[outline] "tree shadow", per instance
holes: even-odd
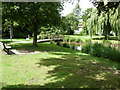
[[[108,66],[106,66],[103,64],[101,62],[98,58],[92,57],[88,55],[89,56],[84,55],[72,54],[68,54],[70,55],[65,55],[60,58],[53,58],[45,59],[35,64],[38,64],[40,68],[43,65],[48,67],[51,66],[58,66],[54,68],[55,69],[47,73],[51,75],[46,78],[46,79],[55,77],[54,78],[54,80],[58,80],[58,81],[51,83],[46,84],[45,86],[52,88],[52,87],[63,88],[119,88],[120,84],[119,83],[120,79],[119,76],[118,76],[113,73],[116,71]],[[113,77],[111,78],[111,75]],[[114,80],[110,80],[112,79],[113,79]]]
[[[11,49],[15,49],[21,52],[33,52],[38,51],[43,52],[59,52],[72,53],[76,53],[77,51],[72,49],[59,46],[53,44],[45,43],[38,43],[38,47],[32,47],[32,43],[16,43],[18,44],[13,44],[9,45],[13,48]],[[63,55],[65,55],[64,53]],[[55,54],[56,53],[54,53],[54,54]],[[56,54],[57,56],[57,53]],[[62,56],[62,53],[61,54]]]
[[[46,66],[47,67],[55,66],[54,69],[46,73],[50,75],[46,77],[45,80],[51,79],[51,82],[47,83],[47,81],[45,84],[41,85],[37,84],[37,85],[32,84],[32,85],[19,84],[17,85],[6,85],[2,88],[119,88],[120,86],[120,77],[114,73],[116,71],[108,66],[105,66],[101,61],[100,62],[101,58],[100,59],[93,57],[92,57],[88,55],[81,55],[74,53],[72,53],[68,55],[62,55],[60,59],[60,57],[58,58],[54,57],[45,59],[44,58],[37,63],[38,67]],[[55,52],[51,54],[56,54]],[[59,53],[56,53],[58,54],[59,56]]]
[[[14,42],[16,41],[0,41],[3,43],[10,44],[8,43]]]

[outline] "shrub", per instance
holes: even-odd
[[[81,42],[81,39],[80,38],[76,38],[75,41],[77,43]]]
[[[70,48],[73,49],[75,48],[75,45],[69,45]]]
[[[107,40],[104,40],[101,42],[106,43],[111,43],[111,42]]]
[[[65,37],[63,40],[64,42],[68,42],[69,41],[69,37]]]
[[[55,44],[55,42],[54,41],[50,41],[50,44]]]
[[[91,39],[85,39],[85,42],[91,42]]]
[[[91,44],[87,44],[89,45],[85,45],[83,46],[81,51],[84,53],[90,54],[91,48]]]
[[[79,35],[82,36],[86,35],[85,30],[84,30],[80,32]]]
[[[69,42],[70,41],[71,42],[75,42],[76,39],[74,38],[70,38]]]
[[[120,64],[120,52],[113,48],[104,46],[101,44],[96,43],[94,44],[90,44],[83,46],[82,51],[84,53],[86,53],[94,56],[101,57],[115,61],[119,62]]]
[[[60,45],[60,44],[59,40],[56,44],[59,45]]]
[[[101,55],[102,45],[97,43],[93,44],[92,43],[91,50],[90,54],[94,56],[100,57]]]
[[[69,49],[69,44],[67,43],[63,43],[63,47],[68,47]]]

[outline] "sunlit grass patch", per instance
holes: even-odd
[[[39,43],[37,48],[31,47],[31,44],[16,44],[12,45],[14,49],[15,48],[18,49],[33,50],[37,50],[41,51],[41,52],[37,54],[19,55],[11,55],[13,56],[7,55],[3,55],[2,58],[2,63],[3,73],[2,71],[3,80],[2,82],[6,88],[9,87],[21,88],[23,87],[32,88],[36,87],[45,88],[104,88],[118,88],[120,79],[119,74],[115,74],[117,67],[118,63],[101,58],[94,57],[87,54],[81,53],[77,51],[71,49],[58,46],[49,44],[50,43]],[[42,52],[45,51],[48,50],[52,52]]]

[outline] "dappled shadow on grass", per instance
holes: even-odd
[[[44,58],[36,63],[39,68],[43,66],[49,67],[54,66],[56,67],[52,70],[46,73],[50,75],[45,78],[46,82],[49,79],[51,79],[51,82],[46,83],[42,85],[36,84],[35,86],[34,84],[28,85],[23,84],[13,85],[7,85],[3,88],[11,88],[9,87],[16,88],[119,88],[120,86],[119,81],[120,83],[120,79],[119,75],[115,74],[116,69],[115,71],[111,66],[108,65],[107,67],[107,61],[103,63],[101,58],[97,58],[89,56],[90,55],[84,55],[75,53],[73,54],[66,55],[66,54],[61,56],[61,58],[53,57],[45,59],[46,58]],[[55,52],[51,54],[60,55],[62,54],[58,52]]]
[[[65,55],[60,58],[53,58],[45,59],[41,61],[38,63],[40,68],[42,64],[43,65],[48,67],[53,65],[57,65],[57,67],[53,68],[55,69],[47,73],[51,75],[45,79],[54,77],[54,80],[59,80],[56,82],[46,84],[47,87],[51,87],[68,88],[118,88],[120,86],[119,82],[120,80],[119,75],[115,75],[114,73],[115,71],[114,69],[109,67],[109,66],[104,65],[99,59],[93,57],[87,56],[82,56],[75,54],[75,55],[73,54],[69,55]]]
[[[106,59],[92,57],[86,54],[81,54],[76,51],[71,49],[45,43],[42,43],[38,44],[38,47],[34,47],[30,46],[33,44],[15,44],[11,46],[15,49],[22,50],[41,51],[52,51],[47,53],[58,57],[48,57],[44,58],[44,56],[41,60],[41,58],[36,58],[39,60],[36,64],[38,68],[45,67],[49,68],[50,67],[54,67],[54,68],[46,73],[49,76],[46,76],[45,81],[47,83],[43,83],[43,85],[40,85],[39,83],[34,84],[34,82],[30,84],[24,84],[8,85],[4,85],[4,88],[119,88],[120,86],[119,81],[120,83],[120,76],[119,74],[115,74],[116,70],[114,69],[113,69],[112,65],[109,64],[113,62],[111,61],[103,61]],[[47,80],[52,80],[49,82],[47,82]]]
[[[12,42],[16,42],[14,41],[1,41],[2,43],[6,43],[7,44]]]
[[[37,51],[44,52],[63,52],[72,53],[76,53],[76,51],[68,48],[66,48],[59,46],[47,43],[38,43],[38,47],[34,47],[33,48],[32,43],[20,43],[18,44],[11,44],[12,49],[15,49],[21,52],[33,52]]]

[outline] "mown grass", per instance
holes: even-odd
[[[40,43],[39,42],[38,47],[32,47],[30,43],[29,45],[28,43],[26,44],[12,44],[12,48],[14,49],[21,50],[40,51],[40,53],[36,54],[16,55],[2,55],[2,80],[3,88],[52,88],[119,88],[120,86],[120,79],[117,68],[118,67],[118,63],[104,59],[91,56],[71,49],[58,46],[49,44],[50,43]]]
[[[2,47],[0,47],[0,90],[2,88],[1,84],[2,78],[2,53],[1,55],[2,51]]]
[[[108,43],[118,44],[119,43],[120,45],[120,41],[117,40],[117,37],[111,36],[110,35],[109,40],[105,40],[105,37],[103,36],[92,36],[92,39],[90,36],[86,35],[87,36],[74,35],[65,35],[64,38],[67,37],[75,39],[79,39],[79,38],[83,40],[91,39],[91,40],[94,44],[96,42],[101,43],[106,42],[106,43],[110,42]]]
[[[33,39],[28,40],[21,38],[14,38],[16,39],[12,39],[12,41],[9,39],[0,39],[0,42],[9,43],[13,42],[26,41],[32,41]]]

